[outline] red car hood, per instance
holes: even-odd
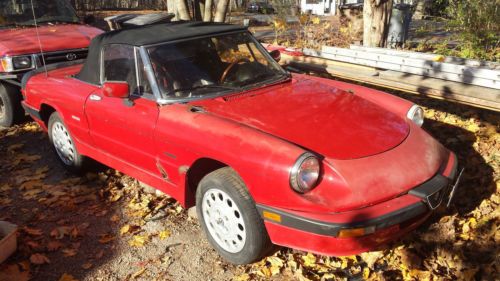
[[[404,119],[391,112],[385,110],[377,105],[358,96],[311,80],[305,79],[242,94],[193,103],[204,108],[207,112],[242,123],[291,142],[332,159],[354,159],[377,154],[391,149],[400,144],[407,136],[410,128]]]
[[[42,26],[38,28],[43,49],[46,52],[70,49],[87,48],[92,38],[104,31],[86,25],[72,24],[60,24],[62,25]],[[39,53],[40,49],[35,28],[21,28],[0,30],[0,56]]]

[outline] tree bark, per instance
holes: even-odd
[[[390,19],[392,12],[393,0],[364,0],[363,13],[364,28],[363,35],[363,45],[371,47],[385,47],[387,42],[386,43]]]
[[[214,19],[214,22],[224,22],[226,17],[226,15],[228,8],[229,4],[229,0],[219,0],[217,6]]]
[[[188,5],[186,0],[176,0],[176,7],[178,12],[179,20],[191,20],[191,15],[190,17]]]
[[[206,22],[210,22],[212,19],[212,14],[213,0],[205,0],[205,7],[203,19]]]

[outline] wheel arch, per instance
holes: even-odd
[[[46,103],[42,103],[40,106],[40,110],[39,112],[41,119],[47,128],[48,128],[48,124],[51,114],[57,111],[56,108]]]
[[[196,202],[196,191],[198,187],[199,183],[205,176],[214,171],[224,167],[231,167],[231,166],[221,161],[211,158],[203,157],[195,160],[186,173],[185,184],[185,207],[188,208],[195,206]]]

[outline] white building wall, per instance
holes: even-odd
[[[335,15],[336,11],[336,0],[301,0],[301,9],[302,13],[305,13],[310,10],[314,15]]]

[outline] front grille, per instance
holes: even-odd
[[[87,57],[88,51],[87,49],[74,49],[72,50],[68,50],[56,52],[52,52],[44,53],[43,57],[44,61],[43,59],[42,61],[42,56],[41,54],[37,55],[37,63],[38,67],[42,66],[43,61],[48,65],[51,64],[63,62],[73,61],[77,60],[84,59]]]

